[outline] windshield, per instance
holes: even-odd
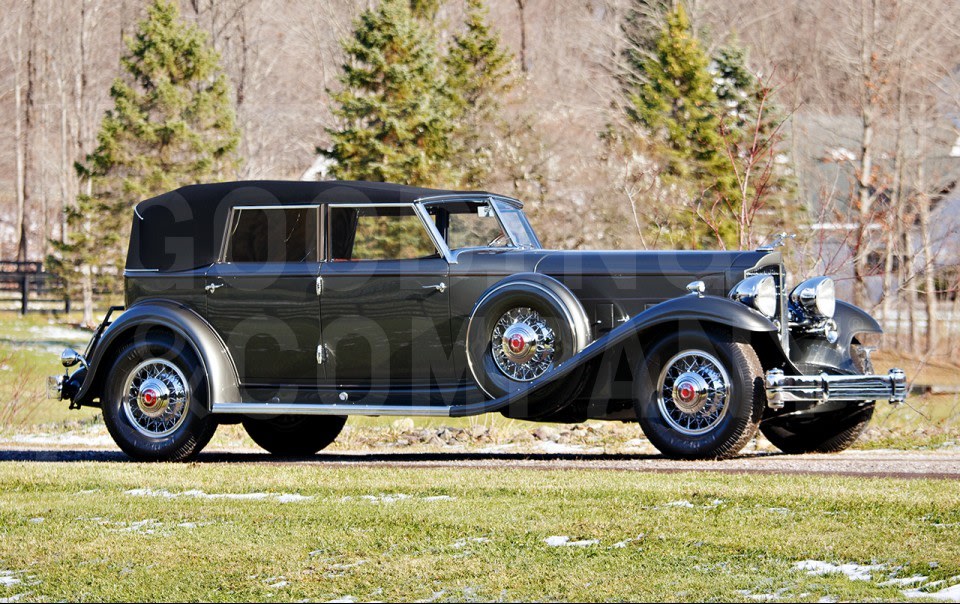
[[[496,207],[488,200],[459,200],[433,203],[425,206],[429,215],[434,219],[437,229],[442,234],[450,251],[467,248],[512,247],[526,248],[539,247],[539,243],[533,233],[522,211],[506,203],[495,201]]]

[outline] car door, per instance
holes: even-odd
[[[245,386],[298,384],[315,385],[324,379],[323,366],[317,362],[320,343],[320,299],[318,295],[320,211],[318,205],[288,205],[284,206],[238,206],[233,209],[221,259],[207,271],[206,295],[207,318],[224,340]]]
[[[439,252],[435,236],[415,206],[409,204],[373,205],[330,204],[326,220],[327,245],[326,259],[321,265],[322,332],[326,356],[327,379],[341,387],[435,390],[452,381],[455,375],[449,321],[448,263]]]

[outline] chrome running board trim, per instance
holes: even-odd
[[[450,415],[451,407],[445,406],[366,405],[360,404],[317,404],[295,403],[251,403],[247,402],[237,403],[215,403],[212,408],[213,414],[268,415],[332,415],[403,416],[439,416],[446,417]]]

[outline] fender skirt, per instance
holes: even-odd
[[[169,330],[186,341],[192,347],[208,376],[208,403],[240,400],[237,373],[224,344],[209,324],[188,307],[164,301],[146,301],[131,306],[105,329],[88,360],[89,368],[73,401],[74,405],[94,405],[93,400],[101,395],[102,385],[111,360],[107,354],[129,338],[136,338],[138,333],[145,335],[147,329],[160,326]]]
[[[702,329],[711,324],[725,325],[744,332],[763,333],[777,332],[777,325],[742,303],[719,297],[687,295],[660,303],[635,316],[602,337],[592,342],[575,356],[531,382],[519,385],[516,391],[495,399],[450,407],[449,412],[450,417],[462,417],[498,411],[516,403],[522,403],[539,389],[557,379],[561,379],[577,368],[626,343],[643,332],[662,324],[671,323],[687,324],[692,328]],[[793,367],[781,349],[782,360],[789,368]]]

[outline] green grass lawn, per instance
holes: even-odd
[[[603,471],[566,471],[340,468],[255,464],[7,463],[0,464],[0,597],[23,600],[329,600],[348,597],[363,600],[691,600],[718,601],[774,598],[787,601],[903,600],[905,587],[887,581],[918,576],[917,584],[932,592],[960,582],[960,490],[954,482],[791,476],[738,476],[689,473],[664,475]],[[864,565],[846,569],[865,576],[855,581],[841,573],[809,574],[804,562]]]

